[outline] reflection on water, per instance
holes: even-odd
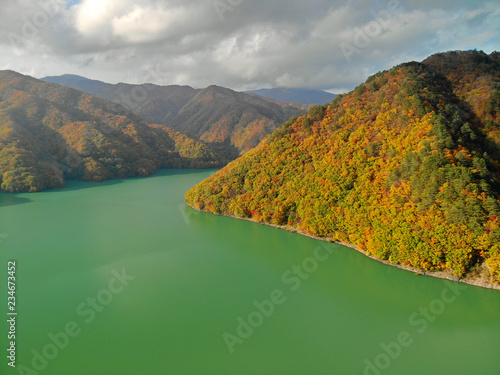
[[[31,202],[30,198],[25,197],[23,193],[23,197],[16,194],[4,193],[0,193],[0,207],[3,207]]]

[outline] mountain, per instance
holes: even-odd
[[[97,96],[96,93],[104,94],[100,97],[110,100],[110,98],[107,98],[105,94],[109,89],[112,85],[105,83],[101,81],[93,80],[80,76],[76,75],[66,74],[67,75],[47,77],[41,79],[46,82],[54,83],[72,88],[89,93],[92,95]]]
[[[147,175],[162,167],[212,167],[224,165],[229,161],[200,142],[160,125],[151,125],[135,114],[123,107],[80,91],[55,84],[45,82],[10,71],[0,71],[0,189],[9,192],[34,191],[63,186],[66,179],[77,179],[93,181]]]
[[[166,121],[172,128],[193,138],[212,143],[218,143],[229,142],[241,152],[245,152],[255,147],[281,124],[292,116],[299,115],[305,113],[305,107],[298,107],[251,95],[216,86],[211,86],[197,92],[195,96],[180,110],[176,116]]]
[[[298,103],[309,105],[323,105],[331,103],[335,99],[337,95],[321,90],[303,89],[272,88],[274,89],[262,89],[251,91],[247,91],[247,93],[251,93],[270,98],[283,102]]]
[[[213,86],[203,89],[194,89],[188,86],[159,86],[151,84],[136,85],[120,83],[115,85],[89,79],[73,75],[65,75],[53,77],[44,77],[44,81],[60,84],[87,92],[93,95],[119,103],[151,123],[164,125],[195,139],[215,144],[215,147],[222,148],[234,158],[256,146],[264,138],[290,117],[300,115],[306,112],[307,106],[303,105],[282,103],[275,100],[238,92],[217,86]]]
[[[116,84],[111,84],[96,80],[92,80],[81,76],[66,74],[66,75],[46,77],[41,79],[44,81],[54,83],[83,91],[95,96],[115,102],[136,113],[150,123],[159,124],[165,124],[166,119],[178,113],[182,108],[199,91],[187,86],[160,86],[151,84],[135,85],[122,83]]]
[[[337,98],[327,107],[316,106],[305,116],[287,121],[263,143],[190,190],[186,195],[187,203],[197,209],[266,223],[335,241],[352,244],[368,255],[401,267],[471,279],[483,285],[500,282],[500,53],[487,54],[476,51],[440,53],[420,63],[414,62],[401,65],[373,76],[350,93]]]

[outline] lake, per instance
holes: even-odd
[[[0,366],[2,374],[89,375],[222,374],[342,374],[488,375],[500,373],[500,292],[421,276],[378,263],[349,248],[327,243],[259,224],[197,212],[184,205],[184,193],[214,171],[164,170],[150,177],[99,183],[71,182],[63,189],[31,194],[0,194],[0,247],[3,312],[7,311],[7,262],[13,260],[16,266],[16,369],[9,368],[4,354]],[[7,332],[9,328],[5,313],[0,326],[4,351],[8,348]]]

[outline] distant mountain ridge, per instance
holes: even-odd
[[[282,103],[272,99],[239,92],[216,86],[211,86],[204,89],[197,89],[187,86],[160,86],[152,84],[135,85],[122,83],[116,84],[110,84],[74,75],[64,75],[53,77],[46,77],[41,80],[63,85],[87,92],[101,98],[116,102],[139,115],[151,123],[164,125],[195,139],[217,144],[226,145],[227,150],[232,147],[235,158],[239,153],[248,151],[254,147],[288,118],[306,113],[307,105]]]
[[[188,204],[199,210],[272,224],[330,240],[352,244],[370,256],[420,273],[459,278],[475,285],[500,287],[500,52],[488,54],[480,51],[455,51],[431,56],[422,62],[405,63],[371,77],[352,92],[338,97],[328,107],[314,107],[309,114],[284,123],[269,139],[190,190],[185,196]]]
[[[275,88],[271,89],[262,89],[250,91],[246,91],[247,93],[251,93],[270,98],[283,102],[306,104],[307,105],[325,105],[330,103],[338,96],[325,91],[309,89],[289,88]]]
[[[100,181],[112,178],[122,178],[148,175],[163,167],[181,168],[218,167],[226,164],[229,160],[203,143],[160,125],[151,125],[134,113],[119,105],[71,88],[41,81],[12,71],[0,71],[0,190],[11,192],[35,191],[63,186],[66,179]]]

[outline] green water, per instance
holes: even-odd
[[[0,194],[0,260],[2,287],[0,332],[3,344],[0,374],[92,375],[219,374],[416,374],[463,375],[500,374],[500,293],[419,276],[377,263],[350,249],[253,223],[196,212],[182,205],[185,191],[212,173],[205,171],[162,171],[149,178],[113,181],[102,183],[70,183],[66,189],[32,194]],[[16,370],[7,366],[7,263],[16,260]]]

